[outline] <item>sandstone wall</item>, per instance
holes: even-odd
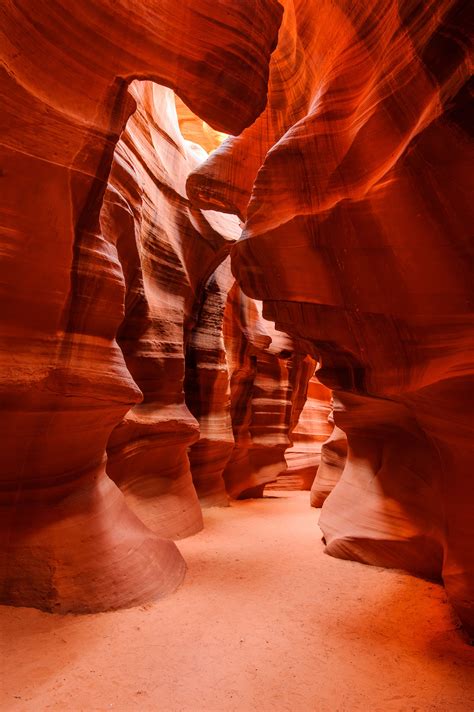
[[[0,38],[1,65],[0,160],[1,296],[0,337],[1,377],[0,598],[3,602],[63,611],[103,610],[150,600],[178,586],[185,566],[174,544],[155,535],[132,513],[119,489],[106,474],[106,446],[113,431],[112,449],[117,461],[132,454],[122,443],[122,432],[114,430],[132,407],[134,413],[124,422],[139,450],[143,433],[158,428],[153,415],[154,383],[146,382],[146,357],[140,362],[142,318],[133,313],[133,299],[137,296],[137,311],[144,307],[136,264],[139,259],[121,232],[131,229],[128,207],[110,185],[107,200],[116,200],[114,218],[121,214],[124,221],[113,235],[103,233],[99,219],[117,142],[136,104],[126,88],[134,78],[149,79],[176,90],[189,107],[219,131],[238,132],[253,122],[266,103],[269,55],[274,47],[281,13],[277,1],[211,2],[156,0],[107,2],[22,0],[2,4]],[[127,174],[136,168],[122,164],[117,171],[129,188]],[[145,399],[131,372],[135,368],[145,389]],[[179,406],[174,394],[169,403],[175,419]],[[185,530],[197,525],[189,512]],[[147,246],[151,243],[145,227],[140,236]],[[153,258],[146,254],[146,277]],[[156,329],[152,314],[146,329]],[[252,16],[251,40],[246,17]],[[140,495],[148,493],[140,482]],[[124,477],[115,467],[117,480]],[[145,477],[150,466],[143,464]]]
[[[199,206],[218,204],[246,219],[243,236],[233,251],[233,272],[245,293],[264,302],[264,315],[322,364],[317,377],[336,392],[333,421],[348,435],[348,453],[343,473],[323,507],[320,521],[331,555],[406,569],[443,580],[456,612],[472,632],[474,625],[474,570],[471,463],[473,452],[473,343],[472,204],[471,77],[470,8],[463,0],[365,2],[287,0],[278,46],[271,60],[268,109],[236,139],[231,137],[188,178],[188,192]]]

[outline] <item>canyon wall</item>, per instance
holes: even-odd
[[[293,341],[262,317],[260,303],[246,296],[236,283],[230,269],[230,258],[225,259],[207,282],[195,327],[188,342],[186,358],[186,402],[199,423],[200,439],[191,446],[189,453],[194,483],[202,506],[227,505],[228,497],[241,498],[262,496],[265,486],[309,489],[317,469],[321,445],[326,436],[329,391],[312,377],[317,363],[310,357],[295,353]],[[288,456],[293,465],[288,473]]]
[[[175,589],[186,566],[172,541],[202,527],[200,504],[225,504],[228,497],[261,496],[265,485],[311,488],[329,554],[442,579],[455,609],[468,631],[474,633],[474,570],[471,465],[474,444],[472,215],[472,103],[469,4],[464,0],[368,0],[364,4],[338,0],[232,0],[80,2],[6,2],[2,8],[0,90],[1,369],[0,602],[60,611],[98,611],[148,601]]]
[[[230,272],[228,252],[241,233],[237,218],[192,206],[184,190],[188,174],[208,156],[200,144],[211,150],[221,142],[224,132],[237,132],[253,121],[265,104],[269,61],[282,13],[277,2],[251,2],[252,28],[229,1],[216,6],[192,3],[146,2],[132,12],[132,4],[51,3],[47,8],[26,2],[6,5],[4,16],[2,94],[2,254],[2,460],[0,538],[0,601],[73,612],[104,610],[150,600],[177,587],[186,566],[171,539],[187,536],[202,528],[201,504],[222,503],[257,486],[258,493],[282,469],[292,421],[287,360],[280,343],[287,338],[262,319],[255,301],[242,294]],[[230,361],[221,375],[209,368],[208,356]],[[249,402],[240,386],[245,372],[251,373]],[[213,286],[222,278],[222,298],[212,300]],[[215,343],[203,345],[210,322]],[[200,371],[193,383],[193,357]]]
[[[238,137],[230,137],[188,178],[188,193],[200,207],[216,205],[247,220],[242,238],[233,249],[233,272],[246,294],[264,302],[264,316],[290,334],[299,349],[321,362],[317,377],[335,392],[333,417],[338,430],[325,450],[334,452],[332,480],[322,493],[312,492],[317,503],[325,499],[320,521],[330,555],[379,565],[399,567],[443,581],[455,609],[468,630],[474,631],[474,568],[471,463],[473,452],[473,336],[472,211],[471,73],[469,4],[461,1],[415,2],[408,0],[361,3],[287,0],[278,46],[271,60],[268,109]]]
[[[241,233],[237,217],[191,207],[184,188],[189,172],[208,155],[198,144],[184,139],[177,125],[182,124],[183,104],[176,101],[173,92],[150,82],[134,82],[129,90],[137,105],[117,145],[101,213],[101,229],[105,238],[116,246],[125,281],[125,315],[116,336],[128,369],[144,398],[128,412],[111,434],[107,446],[107,473],[124,493],[127,504],[151,530],[160,535],[177,539],[197,532],[202,526],[201,505],[224,504],[228,496],[262,495],[264,485],[285,468],[284,452],[290,444],[289,435],[304,403],[293,407],[294,398],[305,398],[307,380],[316,367],[313,360],[297,358],[288,367],[291,341],[260,315],[261,306],[241,292],[230,271],[229,251]],[[198,140],[210,133],[188,110],[184,129]]]
[[[156,421],[155,398],[164,386],[149,369],[150,364],[181,371],[179,342],[168,354],[148,354],[148,338],[167,326],[175,307],[156,318],[163,297],[150,275],[154,261],[150,246],[163,250],[164,241],[149,232],[149,204],[129,175],[144,179],[146,168],[127,163],[136,141],[151,139],[135,125],[128,137],[129,146],[116,156],[111,185],[106,187],[117,142],[137,104],[126,88],[134,78],[148,79],[176,90],[185,103],[218,131],[239,132],[255,119],[266,103],[269,56],[275,44],[282,9],[275,0],[244,0],[237,9],[231,0],[175,3],[167,0],[38,3],[26,0],[2,5],[0,90],[2,99],[0,142],[1,312],[1,369],[0,602],[60,611],[99,611],[149,600],[176,588],[184,575],[184,563],[174,544],[155,535],[132,511],[127,501],[158,531],[180,535],[198,527],[197,503],[190,497],[189,472],[181,473],[182,452],[197,426],[175,391],[167,395],[177,445],[177,467],[164,452],[164,477],[152,486],[152,501],[158,485],[167,493],[171,510],[185,498],[186,523],[169,525],[148,505],[150,464],[146,456],[134,473],[123,463],[143,456],[145,439],[158,451],[161,420]],[[165,230],[176,218],[165,202],[174,186],[164,185],[159,200],[165,213],[156,224]],[[106,447],[109,442],[113,476],[124,485],[127,500],[106,473]],[[175,150],[167,159],[181,182],[185,179]],[[195,219],[186,214],[180,193],[176,215],[185,215],[185,231]],[[173,253],[165,263],[174,267],[173,278],[180,280]],[[131,226],[141,199],[141,225]],[[204,234],[213,239],[216,230],[206,225]],[[146,192],[157,175],[153,174],[143,187]],[[107,189],[106,210],[100,216]],[[251,31],[245,17],[252,16]]]
[[[117,145],[102,213],[102,231],[111,241],[115,240],[125,279],[125,315],[116,337],[128,369],[143,395],[142,401],[131,409],[110,436],[107,447],[109,475],[121,488],[130,507],[150,529],[165,537],[179,538],[197,532],[202,526],[201,510],[193,484],[187,452],[189,446],[199,438],[199,424],[186,406],[184,391],[186,345],[203,289],[216,264],[223,260],[240,233],[237,219],[228,215],[222,216],[209,211],[205,214],[189,206],[185,191],[185,182],[189,171],[208,155],[199,147],[184,140],[178,128],[178,120],[173,92],[150,82],[136,82],[129,88],[138,105]]]
[[[297,422],[291,433],[292,446],[285,451],[285,459],[287,468],[269,488],[299,490],[310,490],[316,478],[321,479],[320,469],[325,466],[324,455],[325,446],[332,430],[329,420],[331,391],[320,383],[317,378],[312,376],[307,385],[306,398]]]

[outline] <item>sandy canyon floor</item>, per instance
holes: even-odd
[[[265,499],[234,503],[228,508],[205,511],[205,531],[178,544],[190,567],[185,582],[174,596],[146,607],[90,616],[56,616],[29,609],[0,607],[2,662],[1,711],[122,712],[424,712],[471,712],[474,708],[474,650],[463,641],[440,586],[396,572],[333,559],[324,553],[317,522],[319,511],[308,508],[308,493],[273,492]]]

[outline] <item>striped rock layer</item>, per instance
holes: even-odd
[[[471,9],[465,0],[396,0],[355,3],[344,0],[287,0],[278,45],[271,62],[268,107],[255,123],[236,138],[230,137],[188,179],[188,192],[201,207],[217,205],[246,219],[243,236],[233,250],[233,272],[245,293],[264,302],[264,315],[322,364],[317,377],[335,392],[333,421],[347,436],[347,455],[343,472],[323,505],[320,523],[331,555],[378,565],[398,567],[443,580],[455,610],[470,632],[474,632],[474,566],[471,465],[474,445],[473,286],[471,236],[473,220],[472,184]]]
[[[273,324],[262,317],[261,304],[244,295],[230,272],[230,258],[225,259],[207,282],[197,322],[188,342],[186,357],[186,403],[199,422],[200,439],[191,446],[189,454],[193,479],[201,504],[205,506],[226,505],[229,497],[240,498],[261,496],[266,485],[281,486],[287,475],[286,486],[309,489],[319,463],[319,450],[328,430],[326,421],[329,409],[327,402],[328,389],[318,383],[315,389],[313,375],[316,363],[312,358],[293,352],[294,345],[287,335],[275,330]],[[288,456],[297,459],[298,465],[288,471]],[[290,481],[301,471],[306,472],[306,480]]]
[[[151,229],[149,197],[158,197],[164,213],[156,222],[157,230],[178,229],[182,219],[187,235],[195,218],[187,213],[179,187],[164,183],[160,197],[154,187],[156,163],[170,161],[175,183],[182,188],[186,156],[172,150],[173,139],[154,125],[147,134],[144,117],[148,107],[146,93],[137,97],[144,102],[127,136],[127,145],[114,156],[117,142],[137,104],[127,88],[134,79],[148,79],[175,90],[193,111],[218,131],[235,134],[253,122],[266,104],[269,56],[274,48],[282,10],[276,0],[231,1],[175,0],[113,1],[55,0],[45,3],[5,0],[1,9],[0,118],[0,227],[1,357],[0,601],[58,611],[97,611],[149,601],[174,589],[182,579],[185,565],[175,545],[152,532],[127,504],[148,519],[150,461],[146,457],[133,472],[123,464],[140,460],[147,438],[158,459],[161,455],[158,434],[165,425],[156,411],[157,399],[164,397],[174,427],[177,463],[171,462],[166,447],[160,487],[168,499],[173,521],[166,526],[158,510],[156,531],[180,535],[198,527],[197,500],[190,495],[190,474],[182,465],[184,444],[197,435],[197,425],[185,408],[176,387],[182,368],[175,324],[166,331],[177,307],[185,302],[197,274],[191,275],[178,294],[171,295],[166,313],[157,314],[166,298],[150,275],[157,261],[152,251],[167,252],[166,240]],[[141,141],[143,159],[156,137],[172,148],[160,158],[154,157],[150,176],[140,161],[127,163]],[[214,250],[215,229],[198,216],[194,226],[207,259]],[[162,368],[166,357],[174,382],[168,393],[150,365]],[[148,342],[161,328],[171,343],[168,354]],[[169,292],[180,277],[180,260],[173,254],[165,255],[173,269]],[[111,475],[124,486],[127,499],[106,473],[106,449],[111,455]],[[185,522],[176,523],[175,509],[185,498]]]
[[[199,500],[224,503],[226,496],[260,495],[266,483],[297,469],[307,487],[321,447],[321,465],[311,491],[313,504],[323,504],[320,522],[329,554],[442,579],[455,609],[468,631],[474,634],[474,566],[471,465],[474,454],[473,280],[471,247],[472,187],[470,4],[465,0],[366,0],[240,0],[50,1],[6,0],[1,9],[0,118],[0,355],[1,361],[0,602],[60,611],[96,611],[143,603],[175,589],[184,576],[184,561],[170,539],[188,535],[201,527]],[[328,392],[311,395],[315,362],[319,382],[333,390],[333,434],[322,447]],[[209,150],[230,134],[209,157],[196,145],[203,133]],[[193,145],[183,140],[178,126],[191,130]],[[225,260],[232,253],[232,278]]]
[[[143,396],[142,401],[134,406],[112,432],[107,445],[109,475],[123,491],[127,502],[144,523],[161,536],[179,538],[195,533],[202,527],[201,511],[193,484],[187,452],[189,445],[199,438],[199,425],[186,406],[184,381],[186,344],[201,293],[216,263],[224,259],[240,232],[237,220],[229,215],[221,216],[212,212],[203,213],[191,207],[185,193],[185,183],[189,171],[208,155],[200,148],[184,140],[178,128],[178,120],[173,92],[150,82],[135,82],[130,90],[138,105],[117,146],[101,215],[102,232],[116,242],[125,280],[125,314],[116,337],[128,369]]]

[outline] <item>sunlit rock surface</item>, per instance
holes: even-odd
[[[179,97],[175,94],[175,102],[180,132],[184,138],[202,148],[209,154],[218,147],[228,135],[214,129],[208,124],[193,113]]]
[[[199,206],[218,205],[247,218],[243,238],[233,250],[233,271],[246,294],[264,302],[264,314],[320,362],[319,380],[337,392],[333,420],[348,436],[348,455],[342,476],[325,502],[320,521],[331,554],[370,563],[405,568],[423,575],[442,578],[455,609],[470,632],[474,632],[474,566],[471,465],[473,454],[473,280],[470,244],[472,226],[472,155],[469,81],[470,76],[468,3],[458,1],[363,3],[287,0],[278,47],[271,62],[269,107],[249,130],[225,142],[188,180],[188,191]]]
[[[228,215],[223,216],[190,208],[185,192],[185,181],[190,170],[208,155],[200,148],[184,140],[179,129],[173,91],[142,81],[130,87],[138,106],[117,146],[102,214],[103,231],[112,240],[115,236],[126,283],[125,315],[117,336],[128,368],[143,395],[142,402],[133,407],[113,432],[108,443],[108,474],[125,493],[127,503],[152,530],[164,536],[178,538],[194,533],[202,527],[201,510],[192,481],[187,452],[189,446],[199,438],[199,424],[186,406],[184,388],[186,344],[203,287],[217,262],[223,260],[240,233],[237,219]]]

